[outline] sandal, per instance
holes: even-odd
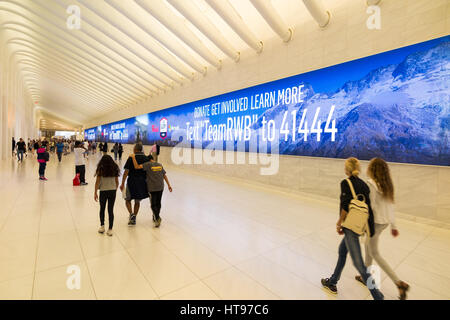
[[[355,280],[359,281],[359,282],[365,286],[366,285],[361,276],[360,275],[356,275],[358,276],[355,276]]]
[[[407,296],[407,291],[409,291],[410,287],[408,284],[402,281],[399,282],[401,283],[397,285],[398,290],[399,288],[400,294],[399,299],[402,300],[406,300]]]

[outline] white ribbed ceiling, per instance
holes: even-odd
[[[282,33],[288,37],[289,31],[311,17],[302,0],[68,0],[0,0],[0,34],[3,63],[17,65],[24,82],[43,119],[40,127],[64,129],[74,127],[107,113],[130,106],[157,95],[166,93],[174,87],[193,81],[201,81],[202,75],[212,69],[220,68],[225,59],[238,61],[240,52],[251,50],[257,55],[263,42],[277,36],[282,43]],[[66,22],[70,15],[66,9],[73,4],[81,9],[81,28],[77,30],[68,29]],[[269,19],[275,19],[281,31],[277,34]],[[271,14],[267,16],[260,9],[265,6]],[[318,0],[305,0],[312,3]]]

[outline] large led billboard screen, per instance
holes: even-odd
[[[440,38],[306,73],[135,117],[85,130],[85,138],[91,140],[128,143],[142,141],[145,145],[157,142],[161,145],[175,146],[180,140],[180,131],[188,142],[204,148],[217,143],[249,141],[255,138],[272,141],[276,138],[280,154],[335,158],[346,158],[352,156],[367,160],[377,156],[393,162],[450,166],[449,135],[450,113],[450,35]]]

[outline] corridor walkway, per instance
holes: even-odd
[[[74,165],[73,155],[65,156],[60,164],[53,154],[47,168],[47,183],[38,180],[36,159],[30,156],[21,165],[12,159],[0,162],[0,299],[370,299],[369,291],[352,279],[356,272],[349,259],[342,279],[338,286],[339,293],[335,298],[321,289],[320,278],[330,276],[335,265],[340,236],[336,234],[337,205],[279,192],[259,186],[246,185],[172,168],[166,168],[174,190],[172,194],[167,191],[163,194],[162,224],[160,229],[153,229],[149,201],[144,201],[135,227],[127,227],[128,215],[119,191],[115,208],[114,237],[98,234],[98,203],[93,201],[94,181],[93,174],[99,155],[89,157],[86,176],[89,185],[85,187],[73,187]],[[400,238],[393,239],[387,231],[382,236],[381,251],[403,280],[411,284],[410,299],[450,299],[450,231],[399,219]],[[67,268],[72,265],[78,266],[81,271],[81,289],[69,290],[66,285],[68,277]],[[398,293],[391,281],[382,273],[382,291],[387,299],[396,299]]]

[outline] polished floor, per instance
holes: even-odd
[[[143,203],[135,227],[127,227],[128,214],[119,192],[115,208],[114,237],[97,234],[99,205],[93,199],[94,182],[93,173],[99,155],[89,157],[87,168],[88,187],[72,187],[74,172],[73,155],[65,156],[62,163],[58,163],[53,155],[47,169],[48,182],[39,181],[37,175],[37,161],[30,155],[21,165],[12,159],[0,161],[0,299],[371,299],[369,292],[352,278],[356,272],[349,259],[338,287],[339,294],[333,297],[320,287],[320,278],[331,275],[336,262],[338,244],[341,237],[334,232],[338,205],[261,187],[194,173],[176,168],[168,168],[168,174],[174,189],[173,193],[165,192],[163,197],[162,224],[158,230],[153,228],[148,200]],[[393,239],[387,231],[382,237],[381,251],[403,280],[411,284],[410,299],[450,299],[450,230],[399,219],[400,238]],[[82,273],[80,290],[67,288],[68,266],[77,265]],[[387,299],[396,299],[396,288],[383,272],[381,289]]]

